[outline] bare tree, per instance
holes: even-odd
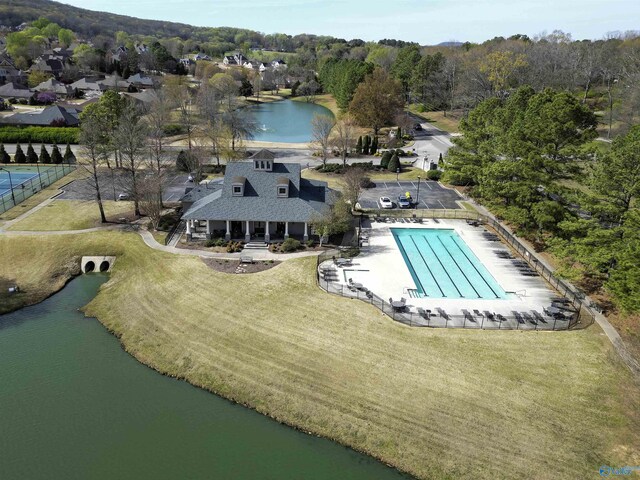
[[[354,209],[358,201],[364,186],[369,183],[369,179],[366,175],[364,170],[360,167],[349,167],[343,174],[342,179],[343,191],[346,201],[350,203],[352,209]]]
[[[330,147],[330,138],[331,132],[336,123],[335,118],[331,116],[319,114],[315,114],[312,120],[312,144],[320,149],[323,163],[323,167],[326,166],[327,157],[327,153]]]
[[[153,229],[157,230],[161,217],[163,209],[162,198],[158,195],[158,191],[162,191],[164,180],[164,175],[160,172],[152,171],[141,178],[137,186],[138,198],[144,214],[149,218]]]
[[[332,146],[337,149],[340,154],[344,166],[346,166],[346,158],[355,144],[355,122],[347,115],[340,120],[340,121],[336,123],[334,130],[334,134],[332,138]]]
[[[192,149],[192,136],[195,124],[192,96],[191,92],[185,80],[182,76],[171,76],[166,79],[164,85],[167,96],[170,100],[173,108],[177,109],[180,115],[180,122],[187,134],[188,148]]]
[[[257,128],[253,115],[247,109],[241,108],[237,102],[231,102],[224,111],[222,117],[223,121],[229,132],[231,143],[231,151],[234,152],[243,146],[243,141],[252,138]]]
[[[91,186],[95,191],[95,197],[99,210],[102,224],[107,222],[102,201],[102,198],[99,181],[99,168],[105,157],[106,152],[104,146],[108,144],[104,138],[104,125],[98,116],[90,114],[90,112],[82,117],[80,136],[80,142],[82,145],[82,151],[88,159],[90,163],[79,162],[79,164],[91,174],[88,180]]]
[[[142,117],[141,113],[135,105],[131,103],[125,107],[120,117],[118,127],[115,133],[115,142],[121,152],[122,158],[122,168],[129,173],[126,188],[134,202],[135,215],[140,216],[138,183],[140,171],[142,164],[144,155],[147,149],[146,141],[148,128]]]

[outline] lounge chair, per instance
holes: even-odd
[[[419,315],[426,319],[429,319],[431,315],[431,310],[426,310],[422,308],[418,307],[418,311]]]
[[[512,313],[517,322],[521,324],[524,323],[524,320],[522,316],[519,312],[515,311],[510,312]]]
[[[485,317],[489,320],[494,320],[495,318],[494,314],[486,310],[484,310],[483,313]]]
[[[474,319],[470,312],[468,310],[464,309],[461,310],[465,318],[470,320],[473,321],[474,321]]]
[[[501,322],[506,321],[506,318],[501,314],[496,314],[496,318]]]
[[[542,315],[538,312],[534,310],[531,311],[531,312],[536,321],[543,323],[547,323],[543,315]]]
[[[442,309],[438,307],[437,309],[436,309],[439,315],[444,318],[447,319],[449,318],[448,314]]]
[[[484,316],[478,309],[474,309],[473,312],[476,316],[482,317]]]

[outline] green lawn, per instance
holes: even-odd
[[[19,231],[46,231],[77,230],[90,228],[100,225],[100,216],[98,206],[95,201],[66,200],[54,200],[54,201],[20,221],[12,225],[8,230]],[[120,217],[129,216],[133,211],[133,203],[126,201],[119,202],[109,201],[103,201],[105,215],[109,221],[115,221]]]
[[[166,374],[185,379],[285,422],[365,451],[422,478],[458,478],[481,479],[508,478],[596,478],[599,465],[639,465],[640,391],[598,327],[568,333],[416,329],[397,324],[366,303],[328,295],[314,284],[314,258],[287,261],[269,271],[248,275],[223,274],[207,267],[197,258],[177,256],[148,249],[135,233],[111,232],[82,235],[13,237],[0,236],[0,278],[11,277],[28,292],[46,292],[58,288],[81,254],[109,254],[118,256],[111,278],[85,310],[117,335],[126,350],[146,364]]]
[[[302,178],[305,178],[313,180],[319,180],[328,182],[330,188],[342,190],[342,174],[320,172],[312,168],[302,170]],[[403,171],[397,177],[400,180],[417,180],[418,175],[424,180],[427,177],[425,171],[418,168],[408,167],[403,167]],[[396,179],[396,173],[390,172],[369,172],[369,176],[372,181],[395,181]]]
[[[408,110],[413,114],[432,124],[436,127],[450,133],[458,133],[460,120],[462,115],[461,112],[447,112],[447,117],[440,111],[420,112],[418,108],[418,104],[413,104],[408,106]]]

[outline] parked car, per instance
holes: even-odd
[[[415,131],[421,131],[423,129],[421,124],[419,123],[415,123],[413,128],[414,128]]]
[[[127,193],[120,193],[117,198],[118,201],[128,200],[130,199],[130,195]]]
[[[194,182],[196,177],[196,174],[194,173],[190,173],[188,176],[188,182]]]
[[[398,197],[398,201],[397,202],[399,207],[402,208],[410,208],[412,205],[410,199],[405,196],[402,195]]]
[[[384,209],[391,209],[393,208],[393,204],[389,197],[380,197],[379,202],[381,208]]]

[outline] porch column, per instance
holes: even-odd
[[[264,223],[266,223],[265,228],[265,242],[269,242],[270,240],[270,233],[269,229],[270,227],[270,223],[268,220]]]
[[[288,225],[288,221],[286,221],[285,224],[285,228],[284,237],[285,239],[289,238]]]
[[[212,239],[211,228],[211,220],[207,220],[206,223],[206,236],[207,240],[211,240]]]
[[[306,221],[304,224],[304,234],[303,239],[304,241],[308,241],[309,240],[308,231],[308,224]]]
[[[187,239],[189,242],[192,238],[192,235],[191,220],[187,220],[186,225],[186,231]]]
[[[245,240],[246,242],[250,242],[251,238],[250,231],[250,227],[248,219],[246,222]]]
[[[230,221],[228,220],[226,220],[226,227],[225,240],[230,240],[231,236],[230,227]]]

